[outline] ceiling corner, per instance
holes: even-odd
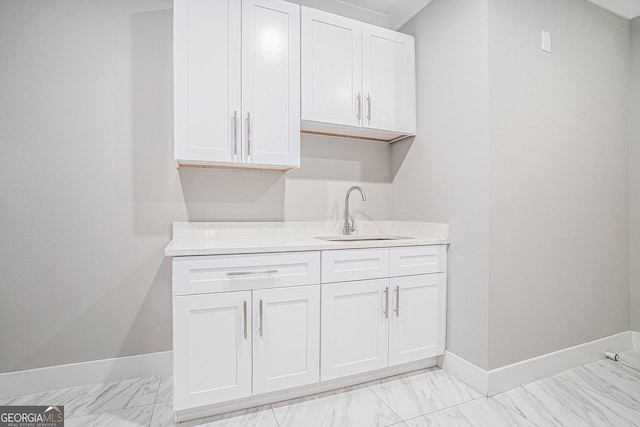
[[[426,6],[433,0],[405,0],[398,3],[398,7],[390,14],[389,19],[390,26],[393,30],[397,30],[405,24],[422,10]]]

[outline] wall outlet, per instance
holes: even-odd
[[[541,46],[542,51],[548,52],[551,53],[551,34],[548,32],[543,30],[542,33],[542,48]]]

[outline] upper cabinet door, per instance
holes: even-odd
[[[357,21],[316,10],[302,7],[302,73],[304,77],[302,83],[302,119],[313,121],[355,126],[362,125],[362,75],[361,70],[362,24]]]
[[[300,139],[300,9],[298,5],[280,0],[242,0],[242,92],[244,161],[251,164],[299,167],[300,159],[299,145]]]
[[[174,5],[174,105],[175,159],[181,163],[233,162],[241,160],[238,137],[241,102],[240,76],[241,68],[241,33],[240,29],[241,3],[237,0],[175,0]]]
[[[366,24],[362,24],[363,42],[363,85],[364,107],[364,126],[373,128],[397,131],[411,134],[415,133],[416,116],[415,107],[415,42],[413,37],[405,34]]]

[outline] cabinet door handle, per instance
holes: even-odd
[[[259,275],[274,274],[278,273],[278,269],[267,269],[269,270],[255,271],[243,271],[227,272],[226,275],[231,277],[235,276],[254,275]]]
[[[368,123],[370,126],[371,122],[371,97],[369,93],[368,93],[366,98],[367,100],[367,106],[368,108],[367,113],[367,117]]]
[[[400,299],[399,300],[400,292],[400,287],[398,286],[396,286],[396,310],[395,308],[396,313],[396,317],[399,317],[399,313]]]
[[[361,96],[359,92],[358,92],[356,96],[357,108],[357,117],[358,123],[359,125],[361,120],[362,114],[362,109]]]
[[[388,319],[389,301],[389,287],[386,287],[384,291],[385,295],[385,308],[384,312],[385,316],[385,319]]]
[[[238,124],[237,115],[237,111],[234,111],[233,122],[234,143],[234,155],[237,155],[238,149],[238,128],[237,130]]]
[[[247,303],[248,302],[244,301],[243,308],[244,308],[244,312],[243,316],[244,320],[244,338],[247,339],[248,337],[247,315]]]
[[[259,331],[260,337],[263,337],[263,302],[264,301],[260,300],[259,305],[259,321],[260,319]]]
[[[247,113],[247,156],[251,156],[251,120],[250,113]]]

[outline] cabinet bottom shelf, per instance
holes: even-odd
[[[301,134],[317,135],[322,136],[345,138],[384,143],[392,143],[414,135],[412,132],[408,132],[381,130],[372,128],[354,126],[340,125],[303,120],[301,123]]]
[[[240,164],[236,165],[228,164],[223,165],[215,164],[202,164],[178,162],[178,167],[181,168],[212,169],[239,170],[246,170],[268,172],[282,172],[280,173],[288,172],[292,170],[297,169],[297,167],[279,167],[275,166],[271,167],[259,166],[250,166],[247,164]]]

